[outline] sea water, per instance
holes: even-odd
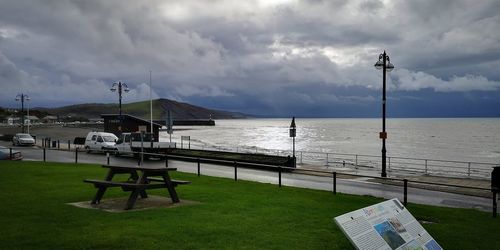
[[[388,135],[386,145],[388,156],[473,162],[480,162],[500,164],[500,118],[417,118],[407,119],[391,118],[386,120],[386,130]],[[297,131],[296,140],[296,151],[323,152],[354,154],[381,155],[381,140],[378,133],[382,131],[382,122],[381,118],[359,119],[331,118],[325,119],[308,119],[296,118]],[[181,136],[190,136],[192,144],[200,143],[208,147],[218,147],[235,150],[239,147],[253,148],[260,150],[292,150],[292,140],[289,136],[289,127],[292,119],[239,119],[237,120],[216,120],[216,126],[190,127],[174,127],[175,131],[172,138],[179,143]]]

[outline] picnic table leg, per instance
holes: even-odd
[[[125,210],[129,210],[133,208],[137,199],[139,194],[140,194],[141,190],[139,189],[135,189],[130,195],[126,205]],[[144,191],[143,189],[142,191]]]
[[[162,176],[164,181],[166,185],[171,198],[174,203],[176,203],[180,202],[180,201],[177,195],[174,184],[173,184],[169,175],[168,172],[165,172],[163,176]]]
[[[134,172],[131,172],[131,177],[129,177],[137,183],[139,179],[139,177],[136,171],[132,171]],[[145,190],[141,190],[143,191],[140,191],[141,198],[148,198],[148,196]],[[144,179],[145,180],[147,180],[145,176]]]
[[[141,197],[143,196],[143,193],[146,199],[147,195],[144,188],[137,188],[133,190],[130,195],[126,205],[125,210],[129,210],[133,208],[137,199],[140,193]],[[147,175],[144,170],[144,172],[138,178],[137,173],[133,174],[131,173],[133,177],[137,178],[136,183],[139,184],[145,184],[147,181]]]
[[[97,192],[91,203],[92,204],[98,204],[102,198],[107,188],[105,187],[99,187]],[[114,171],[111,169],[110,169],[107,174],[107,175],[105,179],[107,181],[111,181],[114,175]]]

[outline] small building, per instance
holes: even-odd
[[[20,122],[20,118],[18,117],[8,117],[7,120],[7,124],[10,125],[19,124]]]
[[[37,116],[33,116],[31,115],[29,116],[25,116],[25,121],[24,119],[25,124],[32,124],[37,123],[39,122],[39,118]]]
[[[90,123],[96,123],[100,124],[104,122],[104,119],[102,118],[90,118],[88,119]]]
[[[150,132],[151,122],[147,120],[130,115],[124,114],[120,115],[118,114],[102,114],[101,116],[104,120],[104,132],[113,133],[118,136],[122,133],[127,132],[139,132],[141,131]],[[161,126],[160,124],[153,122],[153,131],[154,137],[157,141]]]
[[[55,116],[50,115],[43,117],[42,120],[44,123],[48,123],[52,124],[57,122],[58,120],[59,119]]]

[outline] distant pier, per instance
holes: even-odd
[[[215,120],[209,119],[185,119],[183,120],[173,120],[173,125],[176,126],[215,126]],[[162,120],[154,120],[155,123],[160,124],[165,126],[166,125],[166,121]]]
[[[173,120],[173,125],[180,126],[215,126],[215,121],[211,119],[197,119],[195,120]]]

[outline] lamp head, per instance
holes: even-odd
[[[381,70],[379,69],[383,69],[383,65],[384,65],[382,60],[380,59],[375,63],[374,67],[375,65],[375,68]]]
[[[389,61],[386,67],[386,71],[390,72],[391,71],[394,69],[394,65],[391,63]]]

